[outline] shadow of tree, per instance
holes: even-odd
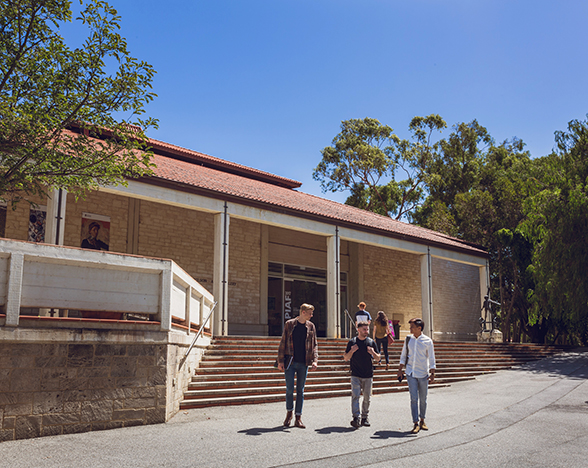
[[[567,353],[552,356],[536,361],[521,365],[516,368],[537,374],[547,374],[565,376],[571,379],[588,379],[588,352],[584,349],[565,352]]]

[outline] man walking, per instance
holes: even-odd
[[[293,395],[294,391],[294,378],[296,374],[296,388],[295,427],[306,428],[301,419],[304,396],[304,389],[309,365],[314,371],[318,364],[318,347],[315,326],[310,320],[313,316],[314,306],[309,304],[301,304],[299,316],[286,322],[278,351],[278,370],[285,371],[286,389],[286,400],[287,414],[283,425],[289,427],[291,422],[294,409]]]
[[[409,321],[409,325],[411,334],[406,337],[400,358],[400,362],[398,370],[398,377],[400,380],[403,375],[403,367],[406,366],[406,374],[410,397],[412,418],[414,426],[411,433],[415,434],[421,430],[429,430],[425,423],[425,417],[427,405],[428,384],[433,383],[435,374],[435,359],[433,341],[427,336],[422,333],[424,327],[424,323],[422,319],[416,318]]]
[[[360,322],[357,324],[358,330],[358,336],[350,340],[347,345],[346,351],[343,357],[345,361],[350,361],[352,398],[351,403],[353,419],[352,418],[351,425],[356,428],[362,426],[370,426],[368,417],[371,394],[372,394],[373,372],[373,366],[372,359],[380,360],[380,356],[377,345],[369,336],[369,326],[368,322]],[[361,411],[361,422],[360,419],[360,408],[359,401],[361,393],[363,393],[363,399]]]
[[[355,315],[356,324],[360,323],[361,322],[366,322],[370,324],[372,319],[371,315],[366,309],[365,311],[366,305],[366,303],[362,301],[358,305],[358,310]]]

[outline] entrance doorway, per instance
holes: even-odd
[[[326,280],[326,270],[274,263],[270,263],[268,271],[268,336],[278,336],[282,334],[285,321],[298,316],[300,306],[304,303],[312,304],[315,308],[312,321],[315,325],[318,337],[325,337],[327,332],[327,303]],[[346,305],[346,286],[341,285],[341,303]],[[346,279],[346,273],[341,274],[342,281]]]

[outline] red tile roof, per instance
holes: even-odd
[[[283,177],[228,161],[205,154],[166,143],[158,140],[150,139],[149,143],[154,153],[171,156],[174,159],[182,159],[194,163],[221,170],[221,171],[244,176],[276,185],[289,188],[297,188],[301,186],[301,182]]]
[[[327,222],[349,225],[360,230],[375,231],[382,235],[414,241],[423,244],[438,245],[478,256],[487,256],[486,251],[452,237],[357,208],[266,182],[241,175],[172,158],[155,153],[152,161],[156,164],[155,178],[214,193],[218,196],[235,197],[247,202],[264,205],[284,210],[290,210],[308,216],[319,218]]]

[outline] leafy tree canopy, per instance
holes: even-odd
[[[411,140],[400,139],[389,126],[383,125],[377,120],[371,118],[346,120],[341,123],[341,131],[333,140],[332,145],[321,150],[322,160],[313,172],[313,179],[320,181],[324,191],[341,191],[348,190],[352,193],[345,203],[398,219],[407,215],[418,206],[423,197],[427,174],[426,169],[433,159],[439,148],[438,144],[431,141],[433,132],[441,130],[447,126],[445,122],[438,114],[425,117],[414,117],[409,126],[412,136]],[[398,181],[397,176],[406,177]]]
[[[154,72],[152,66],[131,56],[124,38],[119,35],[120,18],[114,8],[104,1],[87,0],[78,18],[88,29],[88,37],[80,47],[73,49],[67,46],[60,34],[60,26],[72,21],[71,2],[63,0],[5,0],[0,2],[0,199],[13,201],[59,187],[79,192],[99,185],[124,182],[125,178],[147,174],[150,170],[150,152],[140,151],[146,140],[144,129],[158,124],[152,118],[140,119],[145,107],[156,95],[150,91]]]

